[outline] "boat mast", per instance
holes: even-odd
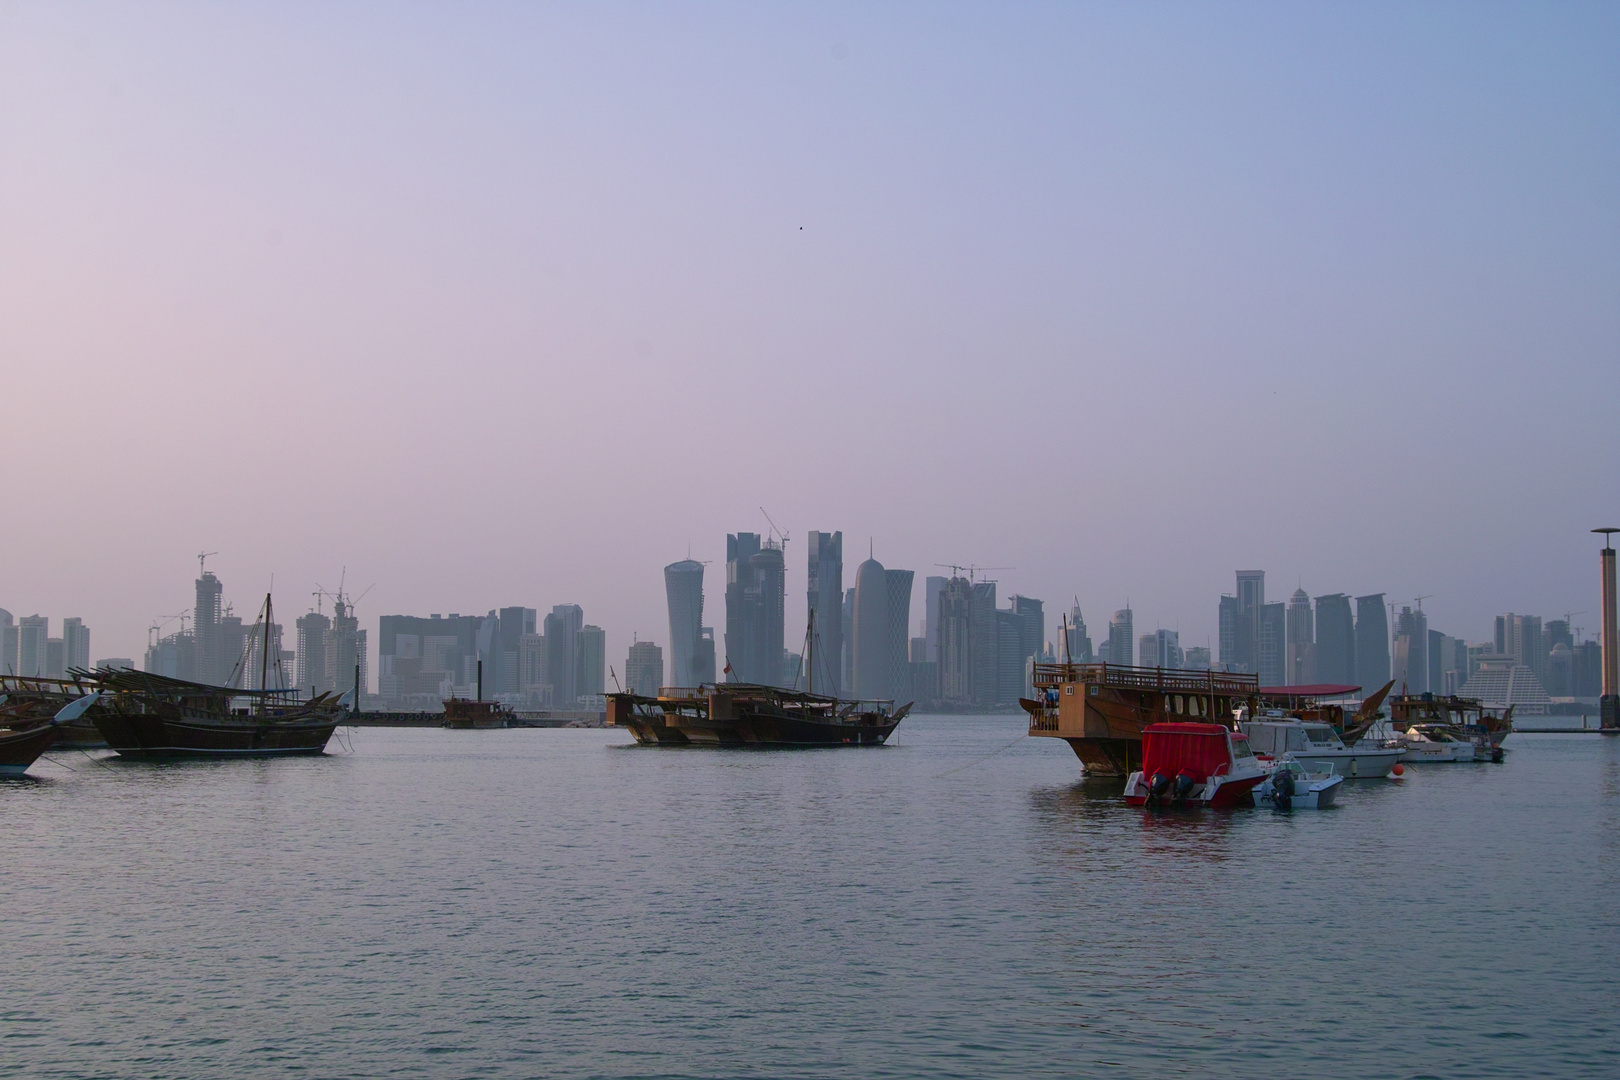
[[[267,592],[264,610],[264,631],[261,640],[261,680],[259,688],[261,692],[267,690],[267,668],[270,639],[270,628],[272,620],[272,607],[271,594]],[[263,711],[263,704],[265,699],[261,697],[261,711]]]
[[[814,627],[815,611],[813,606],[810,611],[807,626],[806,642],[807,674],[807,693],[813,694],[814,652]]]

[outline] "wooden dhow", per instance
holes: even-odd
[[[207,685],[129,669],[101,669],[87,674],[103,692],[102,706],[93,717],[109,748],[128,758],[227,757],[261,757],[320,754],[347,712],[347,702],[327,693],[302,701],[297,690],[254,690]]]
[[[1141,766],[1143,730],[1154,723],[1203,722],[1231,727],[1234,707],[1255,701],[1259,688],[1257,675],[1129,666],[1106,663],[1038,663],[1033,664],[1034,699],[1020,698],[1020,704],[1030,716],[1029,735],[1064,739],[1079,757],[1088,776],[1125,776]]]

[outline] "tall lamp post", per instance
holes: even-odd
[[[1620,528],[1600,528],[1591,531],[1605,535],[1604,546],[1600,554],[1601,576],[1601,645],[1602,679],[1600,705],[1601,728],[1606,732],[1620,733],[1620,643],[1617,639],[1616,610],[1616,554],[1612,544],[1612,533],[1620,532]]]

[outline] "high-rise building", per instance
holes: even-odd
[[[494,640],[495,671],[486,671],[486,685],[497,695],[515,695],[520,693],[521,687],[520,649],[524,635],[537,632],[537,610],[518,606],[499,609]]]
[[[332,689],[340,694],[354,690],[360,700],[354,702],[354,709],[365,708],[364,696],[369,685],[367,632],[361,629],[350,598],[342,593],[334,601],[334,614],[326,642],[326,670]],[[488,674],[486,670],[486,693],[488,689]]]
[[[886,640],[888,692],[883,696],[896,699],[904,698],[910,692],[909,647],[908,629],[910,620],[911,594],[915,571],[908,570],[886,569],[887,617]]]
[[[433,711],[441,707],[443,700],[452,695],[471,697],[475,693],[479,638],[486,619],[452,613],[447,618],[435,613],[429,617],[388,615],[379,618],[379,693],[385,708]],[[334,690],[338,680],[334,671]]]
[[[717,669],[715,632],[713,627],[704,626],[700,628],[700,635],[694,673],[698,685],[714,684],[717,680]]]
[[[1019,629],[1018,662],[1021,671],[1028,658],[1042,656],[1046,642],[1044,610],[1043,601],[1015,594],[1009,598],[1009,608],[1018,621]]]
[[[992,581],[978,581],[970,584],[969,640],[970,644],[970,696],[976,705],[987,706],[997,703],[1001,691],[1001,678],[999,664],[1000,628],[997,615],[997,584]]]
[[[1571,697],[1599,699],[1602,687],[1602,661],[1601,642],[1596,639],[1577,643],[1573,651]]]
[[[0,675],[18,675],[18,630],[12,613],[4,609],[0,609]]]
[[[652,697],[658,694],[663,676],[663,650],[656,644],[649,641],[636,641],[630,647],[625,665],[625,690],[629,693]]]
[[[1139,666],[1172,669],[1181,669],[1184,665],[1184,656],[1179,644],[1179,632],[1160,629],[1140,636],[1137,661]]]
[[[89,630],[85,627],[81,618],[71,617],[63,619],[64,670],[85,670],[89,668],[90,654],[90,643]]]
[[[1127,608],[1116,611],[1109,624],[1109,648],[1108,663],[1129,666],[1134,664],[1134,622],[1132,609]]]
[[[1391,680],[1390,630],[1383,593],[1356,597],[1355,623],[1355,677],[1345,681],[1359,683],[1364,693],[1371,695]]]
[[[295,620],[297,637],[296,660],[296,685],[298,689],[311,695],[331,691],[334,686],[332,673],[327,666],[327,651],[332,619],[320,612],[309,612]]]
[[[1260,615],[1259,677],[1262,686],[1280,686],[1286,674],[1285,652],[1286,624],[1285,603],[1279,601],[1262,605]]]
[[[1428,633],[1428,685],[1432,692],[1439,694],[1456,694],[1471,674],[1466,641],[1430,629]]]
[[[256,622],[249,632],[245,651],[235,684],[246,689],[293,689],[292,682],[295,673],[296,651],[283,649],[283,629],[280,623],[267,623],[261,620]],[[216,654],[218,638],[215,634]]]
[[[785,594],[785,565],[782,545],[749,532],[727,536],[726,639],[725,643],[729,681],[780,686],[784,636]]]
[[[1068,662],[1079,663],[1090,663],[1093,659],[1092,643],[1087,633],[1086,625],[1076,598],[1068,620],[1067,631],[1067,655],[1059,658]]]
[[[808,535],[808,565],[807,610],[814,623],[813,661],[818,669],[811,674],[812,683],[824,692],[839,695],[843,648],[843,630],[842,607],[844,590],[842,575],[842,533],[811,531]]]
[[[1022,619],[1011,609],[999,609],[995,611],[997,652],[996,659],[996,691],[993,701],[997,704],[1015,703],[1024,690],[1025,682],[1025,664],[1021,655],[1023,632]]]
[[[1212,661],[1210,648],[1203,646],[1194,646],[1185,649],[1184,663],[1185,667],[1192,670],[1205,671],[1210,670]]]
[[[1544,684],[1547,693],[1554,698],[1573,696],[1574,674],[1574,654],[1571,646],[1559,640],[1550,650],[1548,658],[1548,677]]]
[[[871,699],[887,697],[890,686],[889,627],[889,604],[887,576],[884,567],[872,557],[861,563],[856,572],[853,629],[853,697]]]
[[[1548,647],[1540,617],[1509,614],[1496,617],[1495,649],[1499,655],[1508,656],[1527,667],[1540,679],[1545,673],[1546,655]]]
[[[1219,602],[1218,635],[1219,660],[1223,671],[1238,671],[1237,648],[1238,601],[1235,596],[1222,594]]]
[[[1428,677],[1428,633],[1426,617],[1420,609],[1416,611],[1409,607],[1403,607],[1396,621],[1394,652],[1394,678],[1406,693],[1415,694],[1429,692]]]
[[[537,632],[524,635],[519,645],[520,697],[529,708],[549,708],[554,705],[552,688],[550,684],[544,635]],[[655,684],[662,679],[662,672],[654,680]]]
[[[1236,670],[1252,673],[1260,672],[1261,620],[1265,604],[1264,571],[1236,571],[1237,603],[1235,637]],[[1262,676],[1262,685],[1277,685],[1265,681]],[[1281,642],[1280,637],[1277,644],[1280,650]]]
[[[925,580],[925,635],[928,650],[926,660],[938,664],[938,628],[940,597],[947,585],[948,579],[941,576],[928,576]]]
[[[59,638],[48,638],[45,671],[46,676],[50,678],[61,679],[65,677],[65,653],[63,639]]]
[[[194,637],[198,680],[212,684],[225,684],[236,666],[238,657],[232,656],[228,661],[222,653],[218,633],[219,623],[222,613],[222,584],[212,572],[203,571],[195,582],[195,598],[192,633]]]
[[[579,634],[583,626],[583,610],[578,604],[555,605],[545,618],[543,632],[546,644],[546,668],[549,676],[554,706],[563,709],[572,709],[581,693],[579,686]]]
[[[581,627],[578,633],[575,654],[577,668],[575,678],[576,700],[600,696],[605,693],[606,668],[605,632],[600,627],[587,624]]]
[[[1543,632],[1546,649],[1550,657],[1551,650],[1559,643],[1564,643],[1571,652],[1575,645],[1575,640],[1568,620],[1550,620],[1544,624]]]
[[[854,632],[854,607],[855,589],[851,587],[845,590],[842,605],[842,636],[843,646],[841,651],[840,686],[847,689],[854,686],[854,656],[853,652]]]
[[[701,562],[687,559],[666,566],[664,570],[670,634],[669,685],[677,687],[697,687],[701,682],[698,662],[702,624],[704,567]]]
[[[19,655],[17,674],[30,677],[46,677],[48,668],[49,617],[34,615],[21,618],[18,625]]]
[[[972,584],[964,577],[951,577],[939,595],[935,649],[938,660],[939,693],[941,700],[959,707],[972,703],[971,623],[972,617]]]
[[[1286,614],[1285,679],[1286,685],[1301,685],[1315,681],[1312,672],[1311,655],[1316,638],[1313,614],[1309,597],[1302,588],[1297,588],[1287,605]]]
[[[1348,685],[1357,685],[1356,637],[1350,598],[1344,593],[1319,596],[1315,599],[1315,636],[1310,674],[1302,682]],[[1370,694],[1379,687],[1362,687],[1365,693]]]

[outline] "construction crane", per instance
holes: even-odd
[[[977,575],[981,575],[992,572],[1002,572],[1015,570],[1015,567],[982,567],[971,565],[945,564],[933,564],[939,567],[951,569],[954,576],[962,576],[962,571],[966,571],[970,582],[974,581]],[[988,580],[979,576],[978,580]]]
[[[199,560],[199,575],[205,574],[205,561],[207,557],[211,557],[218,554],[218,552],[200,552],[198,556]]]
[[[1436,594],[1424,594],[1426,595],[1416,597],[1413,602],[1417,604],[1418,612],[1421,613],[1422,609],[1421,605],[1423,600],[1431,598]]]
[[[781,544],[785,546],[789,539],[788,534],[779,528],[771,518],[762,506],[758,508],[766,519],[771,528],[778,536]]]

